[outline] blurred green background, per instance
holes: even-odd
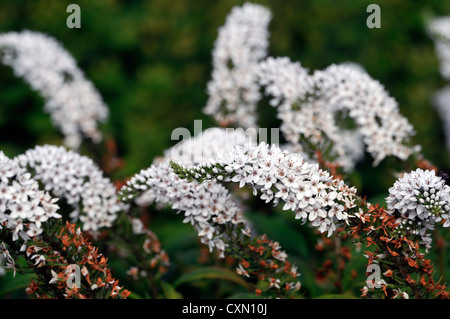
[[[0,32],[17,31],[26,29],[44,32],[58,39],[75,58],[81,68],[98,89],[110,109],[110,121],[104,125],[104,131],[117,140],[120,155],[125,159],[126,166],[115,174],[114,178],[125,178],[150,165],[154,158],[176,142],[170,139],[171,131],[177,127],[185,127],[193,131],[194,119],[203,119],[203,129],[216,125],[212,119],[201,112],[207,100],[206,87],[211,71],[211,53],[218,30],[233,6],[244,3],[236,0],[217,1],[205,0],[104,0],[100,1],[32,0],[0,0]],[[430,101],[432,94],[446,84],[439,74],[439,64],[432,41],[425,32],[425,20],[431,16],[450,15],[450,1],[435,0],[421,1],[391,0],[387,1],[343,0],[290,0],[274,1],[252,1],[267,6],[272,12],[271,32],[269,54],[273,56],[287,56],[312,70],[326,68],[329,64],[351,61],[361,64],[373,78],[379,80],[399,103],[401,112],[414,126],[417,132],[413,142],[422,145],[425,156],[443,170],[450,169],[449,157],[445,147],[442,124]],[[40,143],[61,144],[62,138],[51,124],[49,115],[42,111],[43,101],[26,83],[14,76],[10,68],[0,65],[0,148],[11,158]],[[351,178],[362,194],[383,200],[394,180],[389,170],[389,162],[373,168],[369,158],[357,167]],[[160,225],[159,235],[168,241],[172,240],[173,250],[179,249],[185,235],[195,240],[195,235],[183,226],[174,224]],[[292,241],[307,240],[298,234],[285,232],[286,217],[277,217],[271,225],[261,219],[259,224],[269,232],[280,222],[280,235],[289,237],[281,242],[294,247]],[[370,29],[366,27],[367,7],[372,2],[381,6],[381,29]],[[77,3],[81,8],[81,29],[68,29],[66,8],[71,3]],[[266,125],[278,126],[273,110],[263,107],[261,111]],[[304,250],[314,245],[312,241],[299,248]],[[180,237],[179,242],[171,236],[175,232]]]

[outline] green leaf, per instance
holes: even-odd
[[[16,278],[8,278],[6,282],[1,285],[0,290],[0,296],[2,296],[15,291],[19,290],[24,289],[28,286],[31,281],[31,279],[35,279],[35,274],[16,274]]]
[[[182,223],[177,219],[175,220],[164,220],[164,223],[161,225],[153,224],[152,229],[157,230],[158,236],[161,242],[164,243],[164,248],[170,255],[170,253],[174,254],[180,251],[188,249],[198,243],[198,238],[197,234],[195,230],[190,224]]]
[[[200,280],[209,279],[214,279],[227,280],[238,284],[246,288],[246,289],[250,289],[249,284],[235,273],[227,269],[219,267],[204,267],[200,268],[196,268],[184,274],[174,283],[174,288],[182,284]]]
[[[166,299],[183,299],[183,296],[170,284],[164,281],[161,281],[161,286],[163,290],[164,295]]]
[[[295,228],[295,227],[287,218],[281,214],[278,214],[270,216],[266,216],[257,212],[245,214],[255,226],[259,234],[267,234],[272,240],[277,241],[281,244],[283,250],[284,250],[290,255],[295,254],[305,259],[310,258],[310,252],[308,249],[308,243],[302,232]]]

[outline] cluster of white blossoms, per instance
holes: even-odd
[[[205,130],[193,137],[185,138],[168,150],[164,151],[164,156],[155,159],[153,164],[158,164],[162,162],[168,163],[173,161],[187,167],[194,167],[200,163],[222,157],[225,151],[238,145],[244,145],[248,143],[252,143],[256,140],[256,136],[240,128],[235,129],[231,128],[218,128],[214,127]],[[144,192],[136,198],[136,204],[143,206],[147,206],[156,200],[151,192]]]
[[[430,234],[426,231],[434,229],[434,224],[445,220],[444,227],[450,227],[450,188],[441,177],[435,175],[435,171],[418,169],[405,174],[395,182],[393,186],[389,190],[389,196],[385,199],[388,206],[387,212],[399,218],[396,230],[399,235],[406,235],[411,234],[420,236],[426,247],[431,248],[431,239]]]
[[[213,52],[213,65],[212,78],[207,87],[209,99],[204,109],[205,113],[213,116],[218,123],[228,126],[233,124],[246,128],[256,126],[256,110],[257,104],[261,97],[257,83],[255,70],[259,61],[266,57],[268,45],[268,26],[272,14],[265,8],[256,4],[246,3],[240,7],[234,7],[227,17],[225,25],[220,28]]]
[[[57,199],[52,198],[48,193],[40,190],[38,184],[25,169],[21,168],[13,161],[0,152],[0,228],[4,223],[6,228],[13,230],[12,239],[15,242],[19,237],[25,240],[43,233],[42,224],[52,218],[58,218],[62,217],[56,211],[60,208],[56,204]]]
[[[257,71],[258,73],[258,81],[264,88],[267,95],[271,97],[270,104],[275,107],[279,107],[280,109],[291,108],[293,103],[299,98],[306,96],[308,92],[311,92],[313,88],[313,84],[309,75],[309,70],[305,68],[298,62],[293,62],[287,57],[269,57],[259,63]]]
[[[216,162],[210,161],[195,168],[185,168],[173,162],[172,167],[179,176],[186,179],[201,182],[212,180],[237,182],[241,188],[246,184],[252,187],[255,193],[261,192],[261,197],[266,203],[271,202],[275,204],[283,203],[283,210],[293,210],[296,219],[300,219],[304,222],[308,221],[321,232],[328,232],[328,237],[332,234],[339,223],[347,221],[350,216],[347,211],[355,206],[356,189],[346,186],[342,180],[333,179],[328,172],[320,169],[318,165],[306,162],[300,155],[295,153],[291,154],[274,145],[270,147],[264,143],[256,145],[237,146],[227,152],[225,156]]]
[[[74,59],[54,38],[38,32],[23,31],[21,32],[11,32],[0,34],[0,58],[1,62],[13,68],[15,75],[26,80],[33,90],[37,91],[45,100],[45,110],[51,114],[51,118],[55,126],[59,128],[64,136],[66,145],[72,148],[78,148],[85,136],[97,143],[101,138],[101,134],[98,128],[98,122],[105,121],[108,115],[108,110],[99,94],[91,82],[86,79],[82,71],[78,68]]]
[[[73,210],[70,216],[75,221],[79,219],[83,225],[82,227],[83,231],[96,231],[103,227],[111,227],[113,222],[116,218],[118,212],[124,209],[123,204],[118,201],[116,194],[116,189],[109,179],[104,177],[102,172],[90,158],[81,155],[71,150],[66,150],[63,146],[43,145],[27,151],[23,154],[18,156],[14,159],[16,163],[22,167],[27,169],[34,174],[34,178],[42,183],[47,191],[51,191],[53,195],[66,200]]]
[[[228,248],[235,254],[239,254],[243,243],[256,237],[250,224],[242,214],[242,210],[236,200],[222,184],[215,180],[199,183],[195,181],[180,178],[173,170],[169,162],[177,159],[187,167],[194,168],[201,162],[211,162],[218,158],[222,158],[228,149],[249,144],[255,145],[252,141],[256,137],[247,134],[241,129],[236,130],[217,128],[212,128],[204,131],[192,138],[186,139],[165,152],[165,156],[157,161],[149,168],[140,172],[131,178],[119,192],[119,198],[126,203],[132,201],[141,206],[146,206],[153,203],[167,205],[185,215],[183,222],[189,223],[195,228],[202,243],[209,247],[211,252],[214,248],[223,258]],[[272,244],[270,251],[273,258],[285,262],[287,255],[277,242]],[[270,287],[276,289],[299,288],[300,282],[295,282],[282,287],[278,285],[271,283]],[[239,275],[249,278],[249,274],[240,264],[236,270]],[[299,275],[294,267],[292,273],[294,279]]]
[[[312,76],[316,90],[313,94],[319,96],[313,103],[320,103],[323,112],[331,112],[335,114],[339,112],[347,113],[349,117],[353,119],[357,129],[367,147],[367,152],[371,154],[374,159],[374,165],[376,165],[387,156],[395,156],[405,161],[416,149],[407,145],[409,138],[415,133],[412,125],[400,114],[398,104],[386,91],[382,84],[372,78],[364,71],[351,65],[344,64],[342,65],[332,65],[322,71],[316,71]]]
[[[173,147],[165,151],[163,157],[155,160],[153,165],[133,176],[119,192],[119,197],[126,202],[133,201],[140,206],[147,206],[153,203],[168,205],[179,212],[183,212],[185,217],[183,222],[192,224],[197,231],[201,242],[208,246],[211,251],[215,247],[223,257],[227,239],[222,236],[227,236],[219,226],[229,223],[236,225],[245,223],[240,210],[228,190],[218,183],[212,181],[206,184],[191,183],[178,177],[170,168],[169,161],[178,161],[189,167],[195,167],[196,163],[207,161],[217,157],[221,157],[226,148],[244,144],[253,138],[245,134],[243,130],[237,129],[210,128],[191,138],[184,139]]]
[[[226,245],[223,236],[227,236],[219,228],[220,226],[229,223],[237,225],[244,223],[240,210],[231,198],[231,196],[227,189],[220,184],[215,182],[203,183],[189,182],[178,177],[172,170],[167,161],[162,163],[153,165],[149,168],[140,172],[131,178],[127,183],[119,192],[119,196],[124,201],[131,201],[145,192],[144,198],[150,203],[150,199],[155,202],[169,205],[173,209],[184,213],[184,218],[183,222],[192,224],[197,231],[201,241],[211,249],[215,248],[223,255]],[[140,205],[145,205],[141,198]]]
[[[359,132],[340,128],[336,123],[336,114],[338,110],[333,109],[327,104],[320,100],[317,84],[314,77],[308,74],[308,70],[304,68],[297,62],[291,62],[288,57],[276,58],[269,57],[259,65],[258,76],[260,83],[264,88],[267,95],[271,97],[270,105],[277,107],[278,117],[281,121],[281,129],[287,141],[292,145],[297,145],[307,153],[308,149],[307,144],[321,145],[323,149],[330,148],[328,156],[336,163],[346,171],[351,170],[357,161],[364,156],[364,147]]]
[[[236,125],[243,127],[257,127],[256,118],[257,105],[261,98],[261,91],[271,98],[270,103],[278,109],[278,118],[282,121],[281,130],[289,143],[296,146],[300,152],[307,152],[311,145],[319,145],[321,150],[327,150],[325,156],[348,172],[364,156],[364,145],[373,158],[375,166],[387,156],[395,156],[403,160],[419,150],[415,147],[409,146],[409,138],[414,134],[414,130],[407,120],[400,114],[397,102],[390,96],[379,82],[373,79],[358,65],[347,63],[340,65],[332,65],[325,69],[312,74],[298,62],[292,62],[286,57],[274,58],[267,55],[268,24],[271,17],[270,12],[258,5],[246,4],[241,7],[235,7],[228,17],[226,23],[220,30],[213,54],[213,78],[208,87],[209,101],[204,113],[214,116],[221,126]]]
[[[278,108],[278,116],[282,122],[281,128],[287,140],[293,144],[298,144],[305,140],[309,143],[314,145],[331,146],[329,157],[335,158],[335,162],[345,169],[350,170],[359,159],[363,156],[365,143],[369,153],[373,156],[375,165],[388,155],[393,155],[405,160],[415,149],[406,145],[410,137],[414,132],[412,127],[405,118],[400,115],[396,101],[388,95],[383,86],[377,81],[373,79],[362,69],[351,64],[332,65],[324,70],[316,71],[311,75],[298,63],[293,63],[287,58],[269,58],[260,64],[259,80],[268,95],[272,97],[271,104]],[[354,122],[346,127],[339,122],[349,118]]]

